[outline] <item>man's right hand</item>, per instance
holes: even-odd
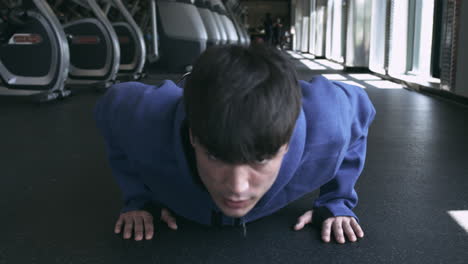
[[[141,241],[144,235],[147,241],[148,240],[152,239],[154,234],[153,217],[149,212],[142,210],[136,210],[127,212],[120,215],[115,226],[115,233],[118,234],[122,231],[122,226],[124,231],[123,236],[124,239],[130,239],[133,233],[136,241]],[[161,209],[161,220],[167,223],[168,227],[174,230],[177,230],[177,226],[175,218],[171,214],[167,209]]]

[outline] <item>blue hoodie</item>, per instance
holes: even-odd
[[[121,212],[141,209],[149,202],[160,204],[179,215],[202,224],[212,224],[212,216],[215,211],[220,216],[222,225],[235,225],[236,219],[222,215],[205,188],[193,174],[184,147],[182,127],[186,117],[183,101],[183,90],[171,81],[166,81],[158,87],[135,82],[121,83],[113,86],[99,99],[95,108],[95,118],[105,140],[111,169],[123,193],[124,206]],[[242,218],[242,223],[249,222],[273,213],[306,194],[320,188],[320,195],[310,207],[316,209],[325,208],[334,216],[352,216],[357,219],[352,210],[357,204],[358,199],[354,186],[364,167],[368,129],[375,115],[375,110],[365,91],[358,87],[339,82],[332,82],[321,76],[317,76],[308,82],[300,81],[303,97],[302,102],[303,106],[296,123],[288,151],[284,157],[277,179],[252,210]]]

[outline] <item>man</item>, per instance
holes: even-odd
[[[268,45],[272,45],[272,41],[273,41],[272,37],[273,31],[273,21],[270,13],[266,13],[263,23],[263,25],[265,33],[265,43]]]
[[[276,20],[275,24],[274,22],[272,33],[273,31],[273,43],[274,47],[279,47],[277,48],[283,49],[283,42],[284,34],[283,25],[280,17],[277,17]]]
[[[308,82],[298,80],[293,66],[277,49],[260,46],[216,46],[204,52],[195,64],[182,89],[169,80],[157,87],[134,82],[114,85],[98,102],[95,111],[97,123],[105,139],[112,171],[123,193],[125,203],[115,227],[116,234],[123,231],[125,240],[134,235],[135,240],[152,239],[154,232],[153,217],[147,205],[158,205],[161,219],[172,229],[177,230],[176,214],[202,224],[239,225],[252,221],[273,213],[289,203],[320,187],[320,195],[308,211],[300,216],[294,228],[299,230],[312,221],[321,225],[323,241],[328,242],[334,237],[340,243],[345,243],[346,239],[353,242],[364,235],[352,208],[358,203],[354,185],[364,166],[368,129],[376,113],[367,95],[361,88],[317,77]]]

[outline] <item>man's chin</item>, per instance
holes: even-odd
[[[251,209],[238,210],[240,209],[233,210],[231,209],[221,208],[221,210],[223,213],[225,215],[229,217],[238,218],[245,216],[250,210]]]
[[[223,213],[225,215],[229,217],[238,218],[242,217],[249,213],[254,206],[255,205],[251,205],[244,207],[246,208],[230,208],[224,205],[219,207],[221,208],[220,209]]]
[[[227,216],[231,217],[238,218],[245,216],[250,210],[245,209],[239,210],[241,209],[235,209],[235,210],[227,208],[220,208],[224,215]]]
[[[224,215],[229,217],[238,218],[242,217],[249,213],[255,206],[258,201],[259,200],[253,199],[246,205],[241,207],[236,208],[237,206],[235,205],[229,206],[229,204],[221,198],[217,197],[213,199],[217,207],[221,210]]]

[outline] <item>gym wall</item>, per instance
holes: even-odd
[[[463,96],[468,97],[468,49],[464,48],[468,45],[468,2],[462,0],[461,3],[459,18],[460,20],[458,24],[459,25],[458,38],[457,58],[456,75],[456,80],[454,92],[459,95]]]

